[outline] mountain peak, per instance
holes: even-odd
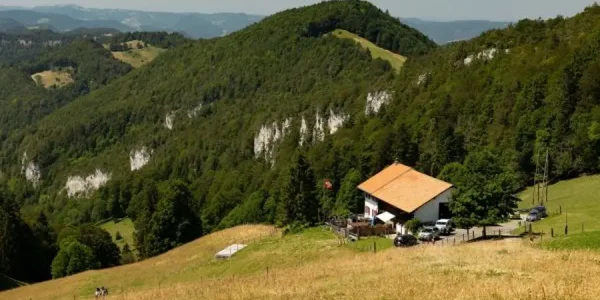
[[[284,35],[295,34],[307,37],[318,37],[332,32],[337,29],[346,30],[370,41],[380,47],[405,56],[423,54],[435,47],[435,43],[422,33],[402,23],[398,19],[391,16],[367,1],[349,0],[347,1],[326,1],[313,5],[287,10],[269,17],[259,24],[260,27],[278,29],[274,34]]]

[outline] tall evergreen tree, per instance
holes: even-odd
[[[350,213],[358,213],[363,210],[364,199],[363,195],[361,191],[356,188],[361,183],[361,179],[360,172],[354,169],[352,169],[347,173],[342,182],[339,192],[338,191],[335,207],[338,215],[344,215]]]
[[[22,263],[21,259],[22,234],[24,224],[20,218],[18,207],[13,201],[5,198],[0,199],[0,272],[20,279],[24,276]]]
[[[138,251],[142,257],[151,257],[165,252],[173,248],[188,242],[198,237],[202,234],[202,224],[196,213],[192,209],[191,203],[193,198],[187,186],[184,182],[177,180],[164,182],[159,185],[159,201],[148,223],[144,224],[136,222],[136,228],[146,233],[143,239],[137,239]]]
[[[288,171],[288,179],[283,189],[284,204],[286,213],[287,223],[294,223],[311,225],[315,224],[318,219],[319,203],[316,196],[315,189],[316,186],[315,177],[311,168],[304,155],[298,154]]]
[[[53,259],[57,253],[58,247],[56,244],[57,240],[57,236],[55,231],[49,224],[45,213],[41,212],[36,221],[32,226],[33,239],[30,242],[30,253],[34,268],[29,277],[36,281],[48,280],[47,279],[51,278],[51,264]]]

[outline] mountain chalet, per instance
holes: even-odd
[[[414,218],[424,223],[434,222],[440,219],[451,217],[449,208],[452,192],[452,184],[440,180],[419,172],[407,166],[397,163],[383,170],[358,186],[358,189],[365,193],[364,218],[378,219],[385,223],[394,223],[397,233],[407,233],[402,224]]]

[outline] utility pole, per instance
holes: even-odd
[[[539,192],[540,192],[539,188],[539,184],[537,180],[539,171],[539,159],[540,153],[538,149],[538,153],[536,159],[536,169],[534,177],[533,191],[533,195],[532,204],[534,205],[539,202]],[[536,202],[536,188],[537,190],[537,196],[538,198]]]
[[[549,177],[550,176],[549,169],[549,150],[546,151],[545,169],[544,173],[545,173],[544,177],[545,185],[545,190],[544,194],[545,198],[545,203],[549,202],[548,201],[548,195]]]

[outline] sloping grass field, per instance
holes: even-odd
[[[549,217],[534,223],[532,228],[536,232],[543,232],[549,234],[551,229],[554,229],[555,235],[564,235],[564,228],[568,223],[569,235],[578,234],[583,232],[600,231],[600,176],[588,176],[557,183],[548,187],[548,202],[545,204],[549,213]],[[520,195],[521,200],[520,208],[529,208],[535,205],[532,203],[533,193],[533,188],[529,188]],[[562,214],[558,213],[562,209]]]
[[[28,286],[0,293],[0,299],[90,299],[95,286],[107,286],[115,299],[356,299],[464,299],[499,300],[530,299],[535,300],[598,299],[600,295],[600,253],[587,251],[544,250],[520,240],[495,241],[454,246],[422,245],[406,249],[392,248],[375,253],[355,251],[352,247],[339,245],[335,236],[322,228],[309,229],[299,234],[291,234],[283,236],[273,227],[256,225],[238,227],[212,234],[160,256],[139,263],[105,270],[87,272],[66,278]],[[213,254],[232,243],[244,243],[250,245],[229,260],[216,260]]]
[[[146,46],[140,50],[135,48],[127,51],[121,52],[111,52],[114,58],[130,65],[135,68],[139,68],[144,65],[149,63],[157,57],[166,50],[164,49],[152,46]]]
[[[114,241],[122,250],[126,243],[129,245],[132,250],[135,248],[134,239],[134,235],[135,229],[132,220],[127,218],[120,220],[111,220],[97,225],[110,233]],[[117,232],[121,235],[122,239],[117,240]]]
[[[333,31],[333,35],[339,38],[348,39],[353,40],[362,46],[363,48],[368,49],[374,59],[382,59],[388,61],[398,73],[408,58],[377,46],[372,42],[346,30],[336,29],[338,30]]]
[[[74,82],[74,81],[71,75],[72,70],[49,70],[37,73],[32,75],[31,77],[37,85],[40,85],[46,88],[56,87],[59,88],[65,86]]]

